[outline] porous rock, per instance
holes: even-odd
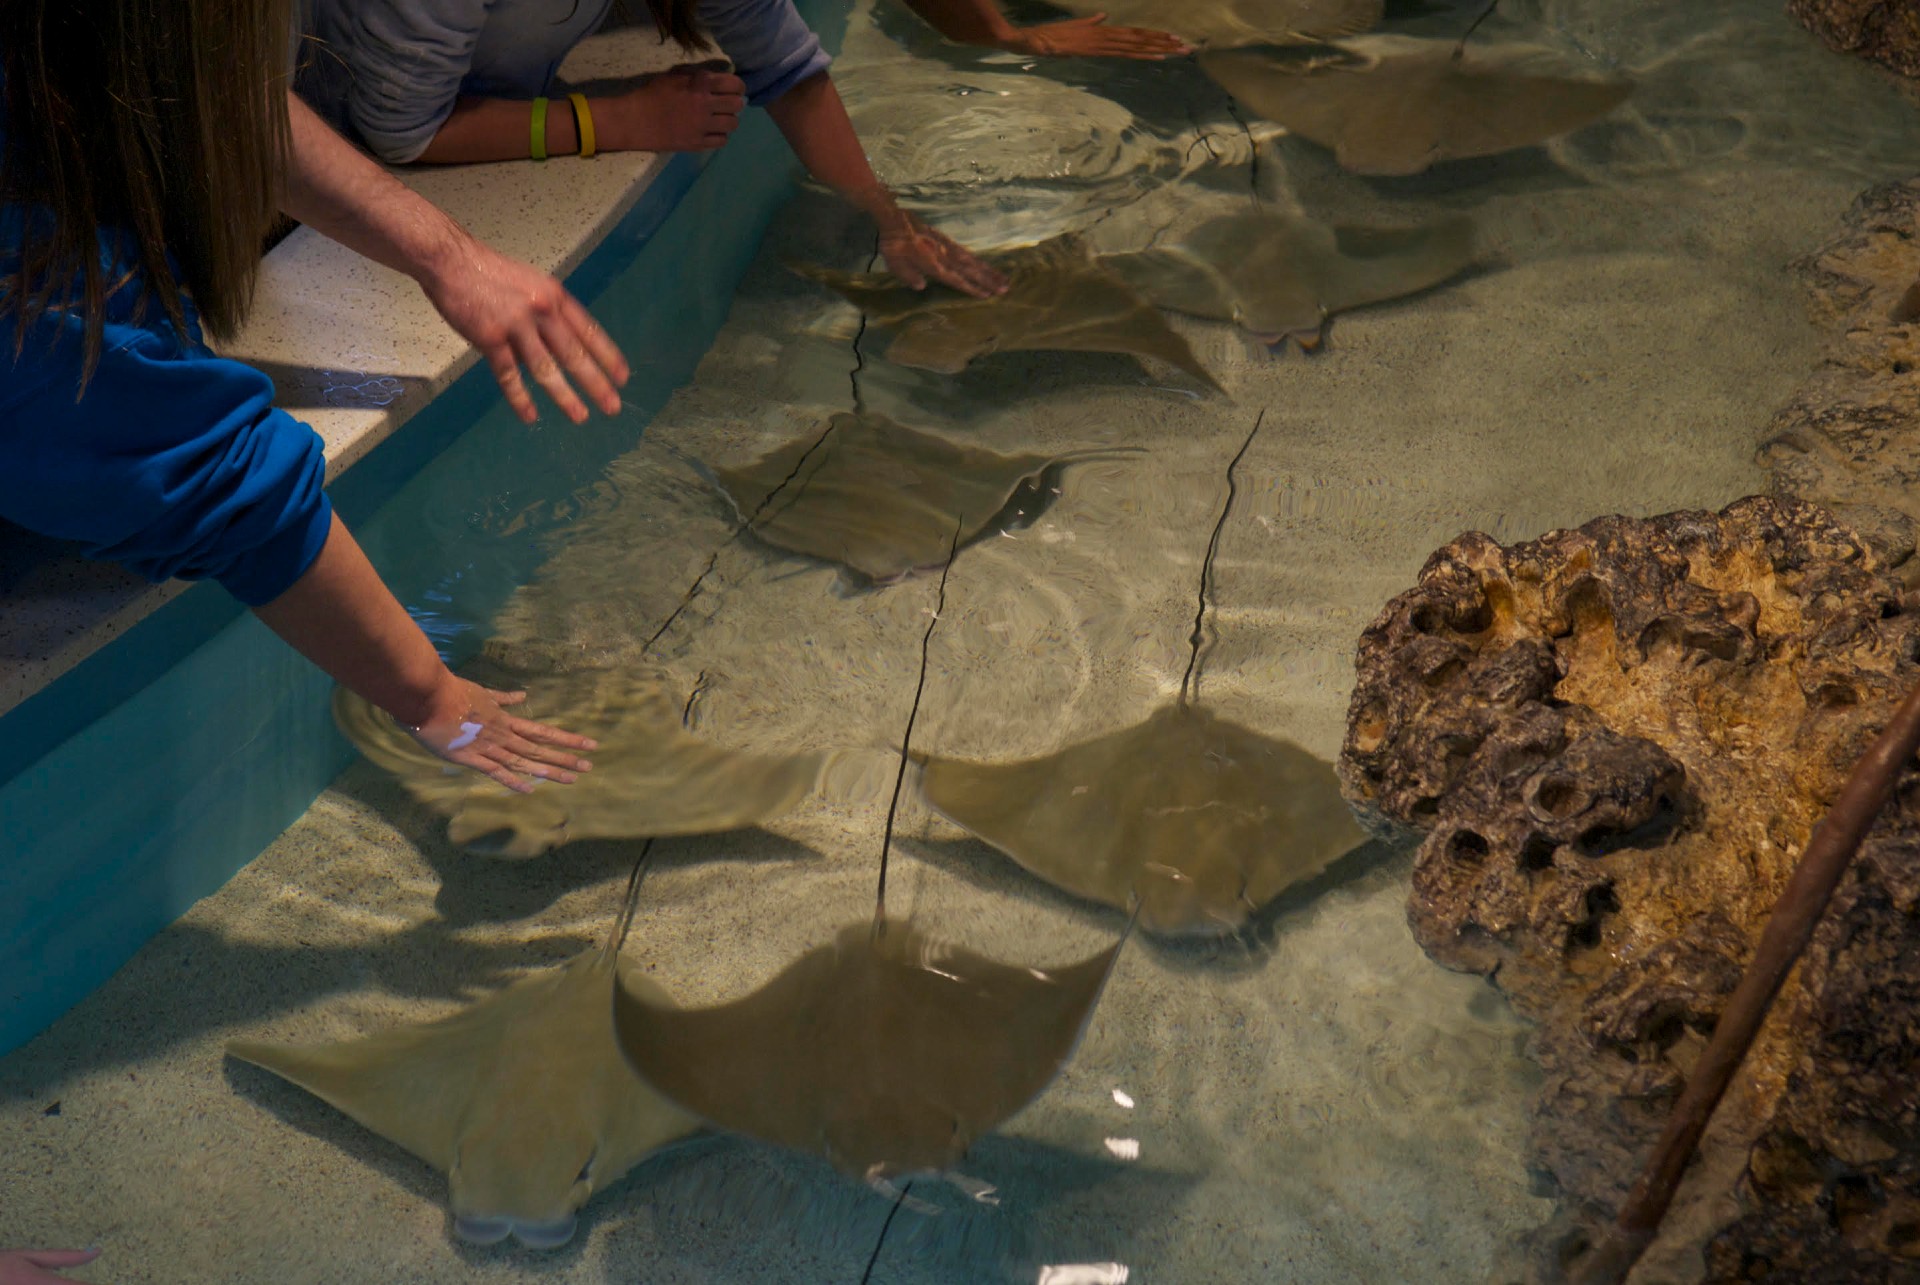
[[[1787,12],[1835,50],[1860,55],[1910,77],[1920,77],[1920,6],[1909,0],[1788,0]]]
[[[1878,185],[1859,196],[1844,217],[1842,232],[1827,244],[1791,265],[1807,291],[1814,322],[1829,337],[1817,369],[1773,420],[1759,458],[1771,473],[1773,494],[1824,503],[1873,543],[1883,559],[1910,577],[1920,566],[1911,560],[1920,513],[1920,178]],[[1907,6],[1920,23],[1920,5]]]
[[[1920,678],[1920,610],[1865,540],[1823,507],[1755,497],[1721,511],[1603,519],[1509,547],[1472,533],[1442,548],[1362,636],[1340,774],[1347,797],[1373,826],[1420,834],[1408,917],[1418,941],[1442,965],[1488,975],[1537,1026],[1532,1050],[1545,1075],[1536,1107],[1536,1165],[1562,1193],[1562,1216],[1531,1244],[1526,1273],[1546,1279],[1619,1208],[1814,825],[1903,692]],[[1910,773],[1781,998],[1725,1103],[1663,1235],[1635,1279],[1890,1281],[1920,1270],[1920,785]]]

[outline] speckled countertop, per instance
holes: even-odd
[[[314,427],[324,439],[331,480],[407,421],[478,359],[476,350],[447,326],[411,281],[302,227],[273,249],[264,264],[255,311],[243,333],[222,348],[226,354],[261,365],[275,378],[281,405]],[[569,157],[538,166],[524,162],[397,171],[403,180],[495,247],[563,277],[577,266],[646,190],[668,158],[654,153],[617,153],[584,161]],[[152,586],[120,568],[77,558],[60,546],[0,522],[0,715],[27,699],[185,588],[181,582]],[[655,71],[687,59],[644,27],[610,31],[583,42],[562,69],[569,83]]]

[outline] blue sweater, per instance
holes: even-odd
[[[612,0],[305,0],[304,28],[314,38],[298,72],[297,89],[315,110],[344,132],[359,137],[383,160],[396,164],[415,161],[445,122],[460,95],[524,99],[546,94],[565,55],[604,21]],[[762,106],[828,66],[830,59],[789,0],[699,0],[698,19],[744,80],[750,105]]]
[[[83,326],[77,315],[43,316],[23,338],[11,320],[0,316],[0,517],[48,536],[77,541],[90,556],[114,560],[155,582],[174,577],[216,579],[249,607],[274,600],[309,568],[324,544],[331,522],[321,439],[313,430],[274,407],[271,379],[246,365],[214,356],[200,340],[196,317],[187,303],[191,337],[181,343],[156,307],[142,320],[132,316],[132,288],[122,288],[109,298],[100,361],[91,380],[81,389]],[[0,276],[16,265],[25,214],[19,207],[0,207]],[[108,283],[122,280],[135,262],[118,237],[103,232],[99,241]]]

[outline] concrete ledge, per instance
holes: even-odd
[[[442,321],[413,282],[301,227],[267,255],[257,307],[245,331],[221,351],[260,367],[275,379],[280,405],[313,426],[326,442],[329,482],[356,463],[476,363],[478,352]],[[613,153],[594,158],[396,171],[400,178],[494,247],[564,278],[622,221],[673,158],[653,153]],[[154,586],[117,567],[80,558],[64,546],[0,522],[0,716],[18,706],[183,591],[181,581]],[[657,71],[689,59],[677,45],[662,45],[651,29],[629,27],[583,41],[562,69],[570,83]]]

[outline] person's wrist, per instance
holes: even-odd
[[[437,659],[430,671],[423,666],[420,673],[399,676],[395,690],[384,703],[384,707],[402,727],[416,730],[438,722],[457,721],[466,715],[468,702],[463,684]]]

